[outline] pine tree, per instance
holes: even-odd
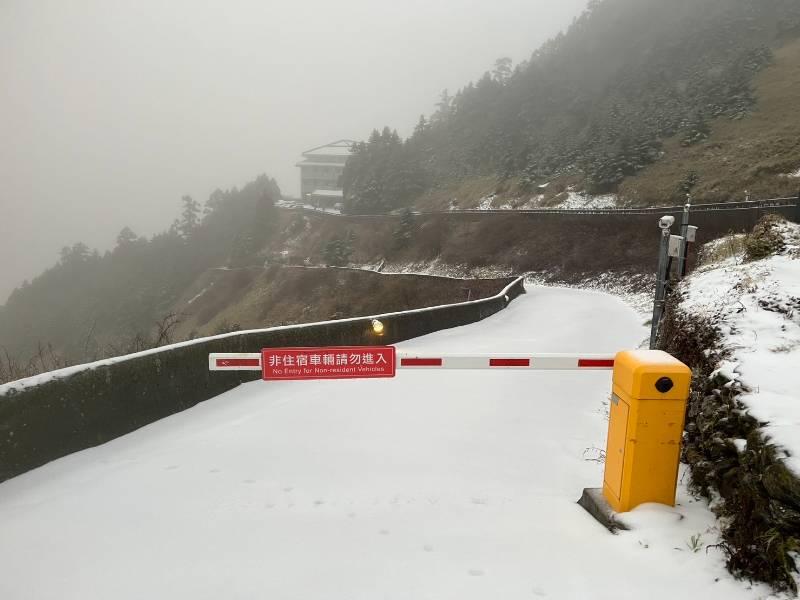
[[[275,216],[274,199],[269,191],[264,191],[259,198],[255,207],[255,213],[252,222],[252,230],[251,237],[252,243],[251,252],[256,253],[261,249],[268,239],[275,228],[274,214]]]
[[[198,225],[200,210],[199,204],[189,195],[182,196],[183,208],[178,226],[178,230],[180,234],[184,239],[188,239]]]
[[[60,253],[61,259],[61,263],[64,265],[73,265],[87,262],[92,255],[87,245],[81,242],[77,242],[71,247],[63,247]]]
[[[344,238],[335,236],[328,241],[323,251],[323,259],[328,266],[345,266],[349,263],[353,250],[353,246],[356,239],[355,235],[352,231],[348,231]]]
[[[444,89],[441,94],[439,102],[436,105],[437,109],[433,117],[433,120],[440,121],[445,121],[451,114],[453,106],[453,99],[449,94],[447,89]]]
[[[508,57],[501,57],[496,60],[492,74],[492,79],[502,85],[506,84],[510,78],[512,73],[512,59]]]
[[[123,247],[133,243],[138,240],[138,236],[127,226],[121,230],[116,239],[116,244],[117,248]]]
[[[428,124],[424,115],[420,115],[419,120],[415,128],[413,133],[413,137],[419,138],[425,134],[428,128]]]
[[[410,208],[403,211],[399,225],[393,232],[393,236],[395,247],[399,249],[407,247],[413,237],[416,227],[414,216]]]

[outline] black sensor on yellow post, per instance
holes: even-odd
[[[641,504],[651,502],[674,506],[680,457],[680,448],[692,371],[684,364],[665,352],[655,350],[622,351],[615,356],[603,488],[585,489],[579,503],[610,530],[625,529],[624,525],[614,518],[615,513],[626,512]]]

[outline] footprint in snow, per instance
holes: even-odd
[[[174,470],[179,468],[179,466],[177,465],[170,465],[166,467],[165,466],[165,470]]]
[[[434,550],[432,545],[426,544],[423,548],[425,552],[433,552],[433,550]]]
[[[540,597],[544,597],[547,595],[545,591],[540,588],[536,587],[534,587],[532,591],[534,596]]]
[[[378,532],[382,535],[389,535],[389,530],[383,529]]]
[[[477,569],[471,569],[468,571],[468,575],[477,577],[478,576],[482,576],[485,574],[483,570]]]
[[[287,493],[293,491],[293,487],[286,487],[282,490]]]

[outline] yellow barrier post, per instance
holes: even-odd
[[[652,502],[674,506],[685,412],[691,380],[691,370],[684,364],[665,352],[655,350],[621,351],[615,358],[603,487],[602,491],[586,489],[579,503],[611,530],[624,527],[612,518],[614,512],[626,512],[643,503]]]

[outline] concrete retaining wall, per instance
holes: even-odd
[[[73,452],[103,443],[167,416],[176,413],[258,377],[256,372],[208,372],[208,354],[214,352],[255,352],[265,347],[391,344],[437,331],[479,321],[503,309],[524,290],[522,278],[511,281],[497,296],[475,301],[377,316],[385,325],[385,334],[377,339],[370,328],[373,316],[320,323],[240,332],[193,341],[51,373],[0,386],[0,482]]]

